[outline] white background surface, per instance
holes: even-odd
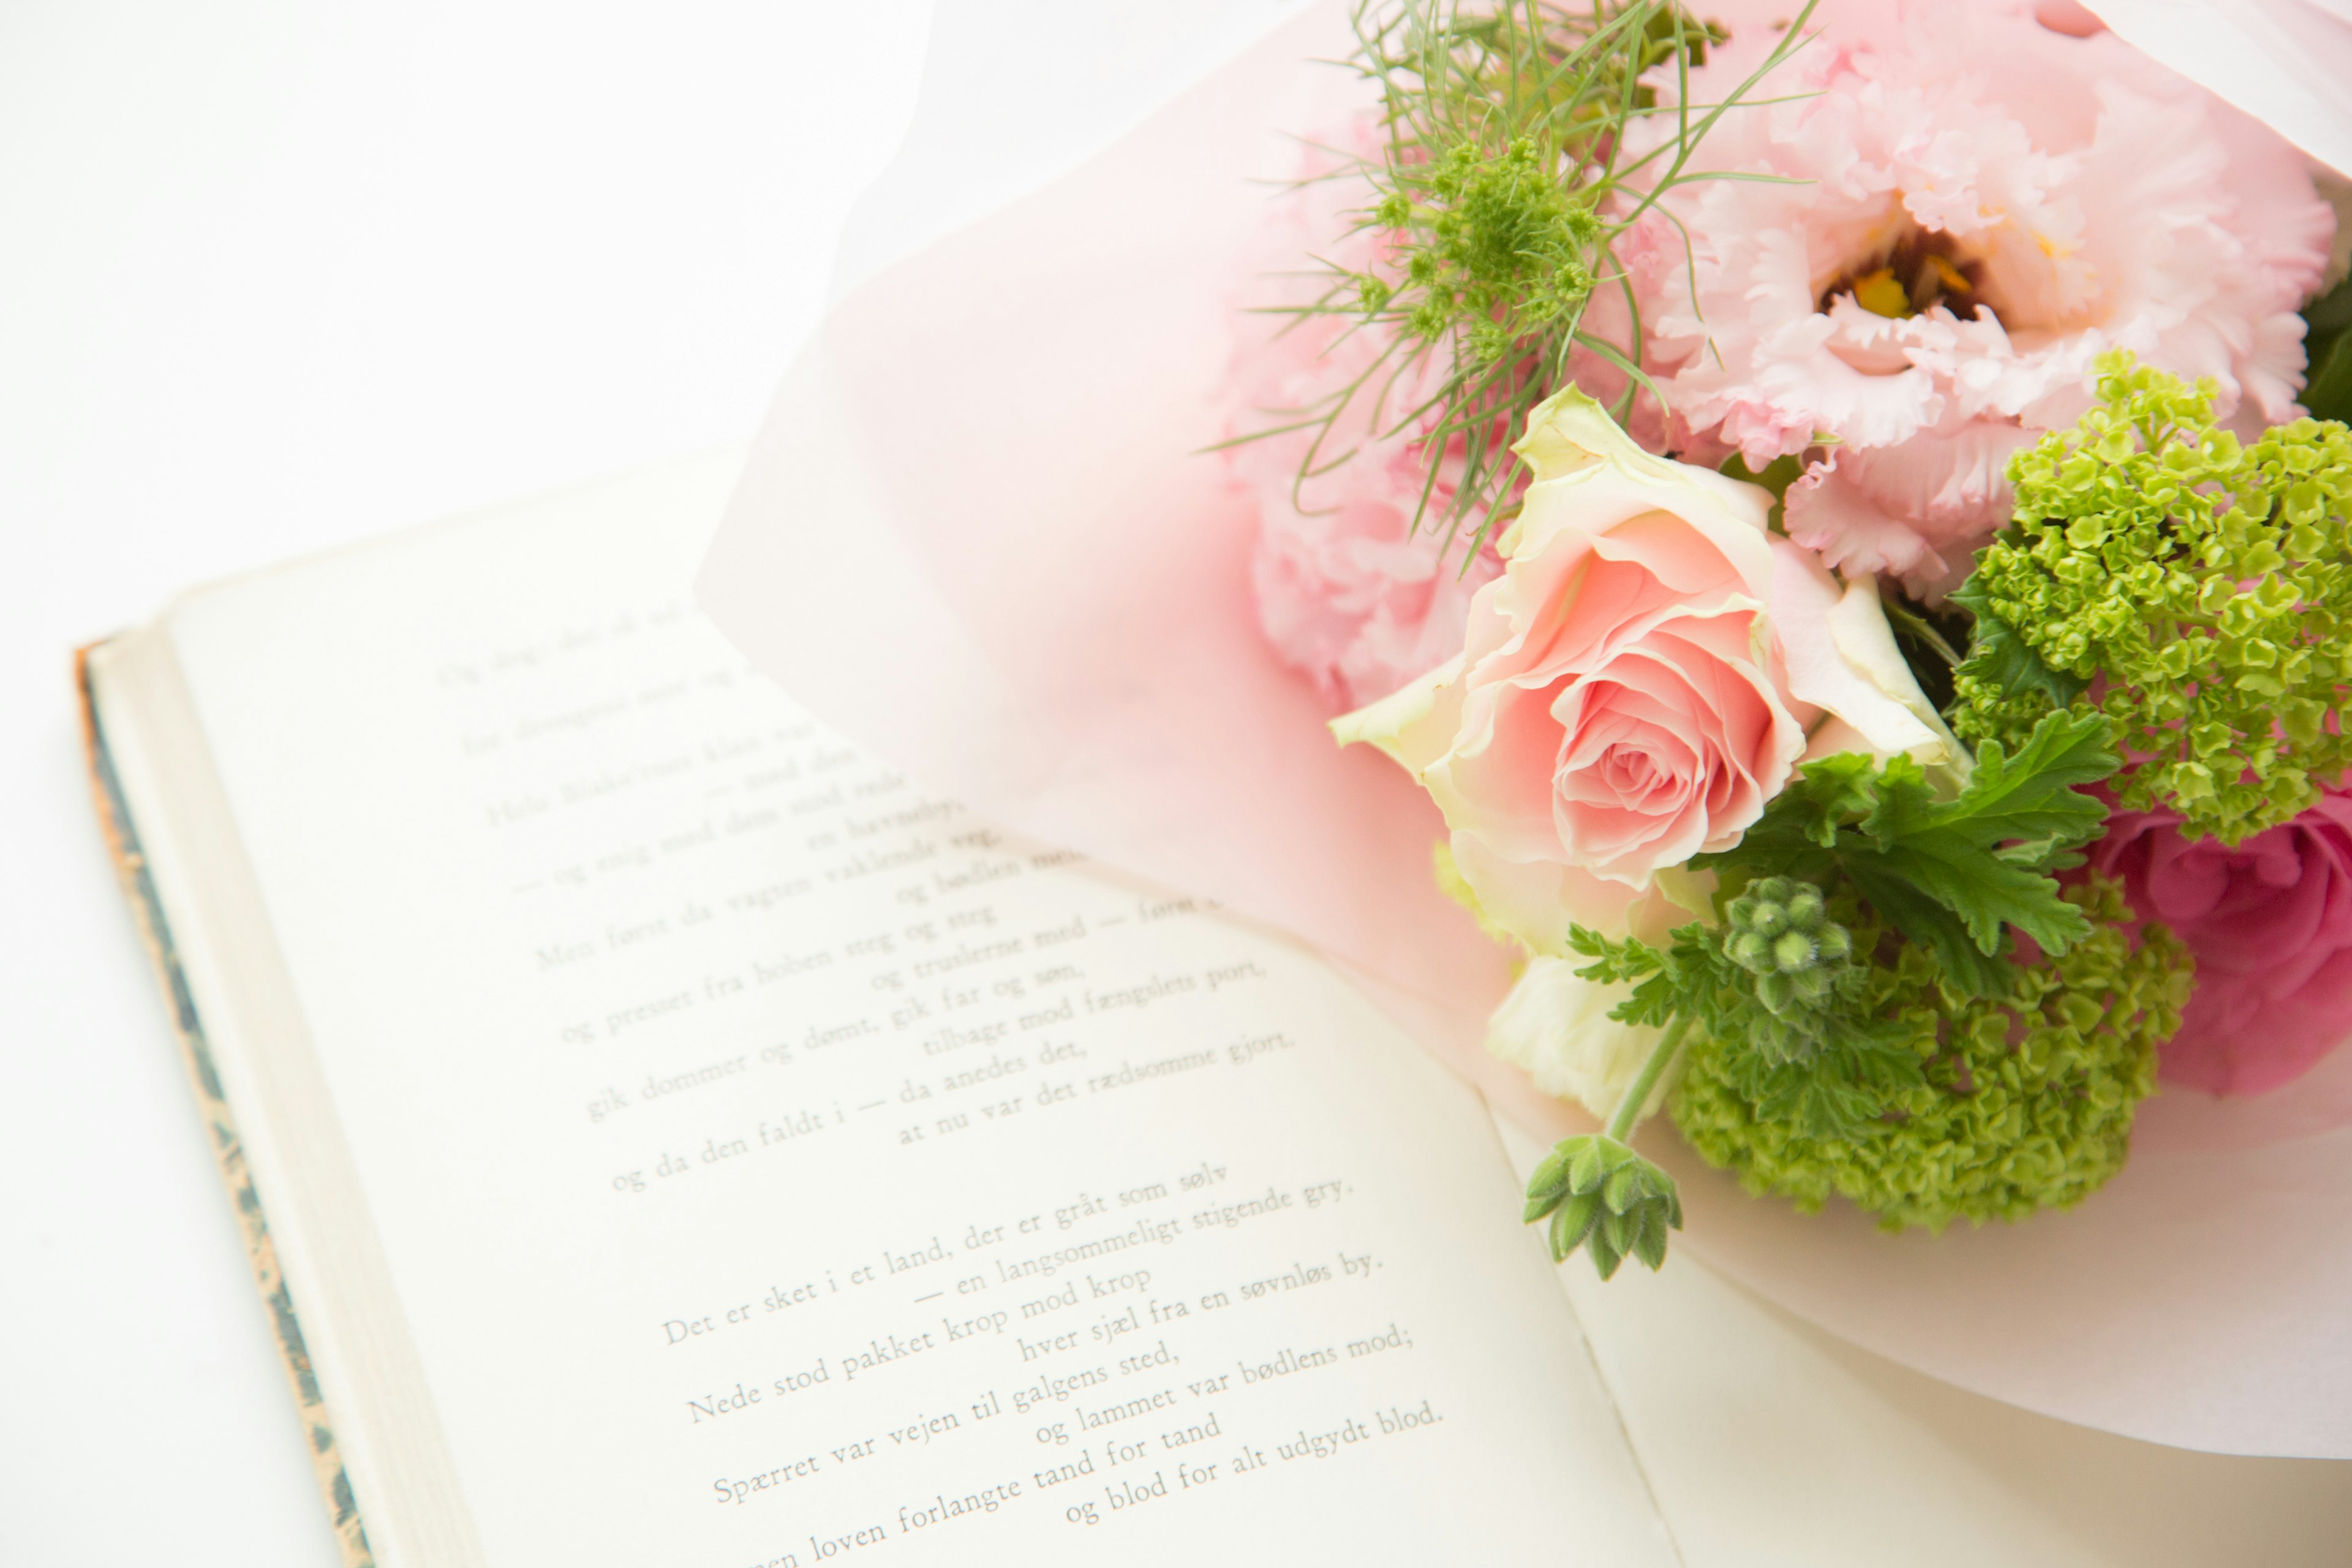
[[[150,616],[181,589],[409,523],[751,435],[772,387],[821,310],[843,222],[907,133],[932,19],[929,2],[425,0],[320,6],[289,0],[0,0],[0,1563],[327,1564],[337,1561],[282,1371],[157,993],[88,807],[70,679],[71,649]],[[1123,9],[1070,0],[941,0],[938,35],[979,69],[930,89],[921,126],[937,226],[971,216],[1047,174],[1286,9],[1287,0],[1207,0]],[[865,268],[923,237],[905,215],[863,230],[852,267]],[[1118,72],[1055,71],[1054,47],[1077,28]],[[1025,71],[1043,89],[997,89]]]
[[[71,647],[149,616],[180,588],[468,506],[750,435],[791,351],[817,317],[839,222],[895,148],[914,100],[927,8],[917,0],[860,0],[856,5],[499,4],[299,5],[291,0],[0,0],[0,1563],[331,1564],[337,1560],[292,1404],[157,992],[116,889],[84,794],[69,676]]]
[[[751,435],[770,388],[820,310],[841,225],[908,126],[929,18],[927,0],[863,0],[854,6],[690,0],[632,6],[526,0],[314,5],[271,0],[0,0],[0,1564],[315,1564],[337,1561],[289,1395],[159,998],[87,806],[69,675],[71,647],[150,616],[178,589],[440,514]],[[1131,117],[1155,96],[1123,74],[1175,76],[1281,9],[1283,0],[1105,8],[1098,0],[941,0],[940,44],[992,73],[1034,70],[1052,90],[989,92],[990,74],[929,89],[909,145],[925,148],[939,222],[970,215],[1066,156],[1072,130]],[[1130,33],[1119,79],[1055,78],[1051,41],[1057,25]],[[903,217],[856,236],[845,264],[861,269],[912,243]],[[2170,1471],[2103,1440],[2117,1500]],[[1992,1508],[1975,1522],[2009,1542],[2068,1542],[2076,1526],[2053,1514],[2038,1535]],[[2076,1468],[2088,1436],[1943,1391],[1993,1418],[2035,1424]],[[1006,8],[1066,22],[1004,31]],[[2078,1561],[2113,1561],[2086,1527]]]

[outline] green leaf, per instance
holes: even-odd
[[[1798,876],[1821,881],[1840,871],[1904,937],[1930,950],[1956,984],[1973,995],[1997,996],[2009,985],[2005,929],[2014,926],[2054,955],[2087,933],[2085,918],[2064,901],[2049,872],[2077,862],[2074,852],[2097,837],[2107,807],[2079,787],[2105,779],[2119,766],[2108,721],[2095,711],[2061,710],[2044,715],[2013,756],[1991,741],[1982,748],[1968,784],[1955,799],[1939,801],[1920,765],[1900,755],[1881,765],[1853,752],[1808,764],[1735,848],[1694,860],[1727,877]]]
[[[1965,921],[1914,883],[1903,870],[1878,856],[1859,854],[1848,857],[1844,865],[1863,896],[1908,940],[1927,950],[1954,985],[1973,996],[1992,997],[2005,994],[2011,983],[2011,968],[2004,959],[1980,951]]]
[[[1859,831],[1872,839],[1882,851],[1907,836],[1923,832],[1935,824],[1937,801],[1921,766],[1910,757],[1899,755],[1888,760],[1877,777],[1874,797],[1859,825]]]
[[[1977,617],[1973,638],[1961,670],[2013,696],[2037,691],[2046,694],[2056,708],[2066,709],[2088,687],[2087,679],[2051,667],[2014,629],[1991,610],[1987,591],[1973,578],[1948,597],[1969,610]]]
[[[1581,925],[1571,925],[1569,941],[1571,951],[1597,961],[1577,972],[1579,976],[1607,984],[1638,981],[1659,971],[1664,963],[1664,953],[1633,937],[1618,942]]]
[[[2302,395],[2313,418],[2344,422],[2352,420],[2352,334],[2338,334],[2318,358]]]
[[[1738,849],[1695,858],[1691,863],[1696,869],[1734,863],[1758,866],[1759,872],[1817,879],[1801,868],[1808,850],[1833,849],[1840,828],[1853,819],[1869,814],[1878,802],[1878,773],[1871,757],[1846,752],[1808,763],[1770,804],[1761,820],[1748,829]]]
[[[1979,952],[1990,956],[2002,952],[2004,925],[2017,928],[2052,953],[2062,952],[2089,932],[2089,923],[2080,910],[2064,902],[2056,880],[2038,870],[2011,864],[1993,852],[1922,834],[1884,858],[1889,868],[1959,917]]]
[[[2352,417],[2352,279],[2347,279],[2305,308],[2304,314],[2307,323],[2305,344],[2309,356],[2310,372],[2301,399],[2315,419],[2343,421]]]
[[[2105,780],[2120,766],[2108,721],[2097,712],[2056,711],[2042,718],[2012,760],[1997,742],[1988,741],[1980,750],[1969,783],[1958,798],[1935,809],[1930,819],[1936,830],[1956,832],[1973,847],[1988,848],[2008,841],[2048,841],[2054,852],[2087,844],[2100,834],[2107,814],[2105,805],[2078,787]]]
[[[2089,923],[2046,873],[2063,856],[2096,837],[2106,817],[2105,805],[2076,787],[2109,777],[2118,766],[2106,719],[2097,713],[2063,710],[2045,715],[2012,760],[1996,742],[1985,743],[1966,788],[1951,802],[1935,803],[1916,766],[1896,758],[1882,773],[1878,805],[1860,826],[1874,847],[1849,849],[1842,858],[1875,907],[1909,936],[1931,947],[1947,964],[1958,958],[1947,924],[1926,912],[1910,894],[1923,895],[1959,919],[1978,953],[1990,958],[2002,952],[2004,926],[2015,927],[2054,955],[2088,934]],[[2004,977],[1983,965],[1956,964],[1969,974],[1965,988],[1984,996]]]

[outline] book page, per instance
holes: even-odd
[[[746,1564],[1283,1561],[1670,1563],[1674,1552],[1539,1244],[1517,1225],[1515,1184],[1480,1104],[1310,953],[1200,904],[1000,833],[824,731],[758,676],[697,615],[686,588],[733,468],[714,458],[427,531],[194,596],[168,626],[294,987],[485,1557],[492,1564]],[[889,658],[890,628],[880,627],[843,658]]]

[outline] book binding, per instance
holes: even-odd
[[[276,1249],[190,986],[180,964],[170,928],[106,742],[89,667],[90,647],[78,650],[75,662],[86,761],[98,818],[136,927],[171,1010],[172,1021],[243,1237],[255,1283],[270,1314],[278,1349],[308,1439],[316,1473],[346,1568],[375,1568],[375,1563]]]

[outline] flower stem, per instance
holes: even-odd
[[[1907,606],[1895,602],[1882,600],[1882,607],[1889,622],[1924,643],[1949,666],[1956,667],[1964,661],[1964,656],[1953,647],[1934,625]]]
[[[1677,1016],[1658,1042],[1605,1127],[1605,1135],[1622,1142],[1627,1138],[1655,1083],[1679,1048],[1691,1021],[1687,1016]]]

